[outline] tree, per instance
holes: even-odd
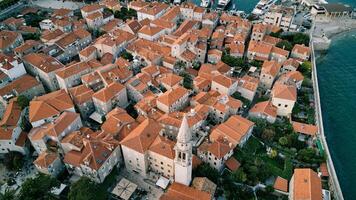
[[[244,168],[240,168],[234,172],[233,173],[233,177],[235,180],[236,181],[242,183],[246,182],[247,180],[247,176],[243,169]]]
[[[93,200],[100,199],[97,197],[98,189],[99,189],[98,185],[88,178],[86,177],[81,177],[79,180],[71,185],[70,190],[68,194],[68,199],[71,200]]]
[[[192,89],[193,87],[193,80],[191,76],[192,75],[190,75],[186,72],[184,71],[180,73],[180,76],[184,77],[183,78],[183,86],[187,89]]]
[[[261,137],[263,137],[261,138],[268,141],[272,141],[275,135],[275,131],[271,128],[265,128],[262,133]]]
[[[312,69],[312,65],[311,62],[307,61],[306,61],[302,63],[298,69],[298,71],[299,71],[306,77],[310,78],[311,76]]]
[[[4,192],[5,193],[0,193],[0,200],[12,200],[16,199],[16,191],[11,189],[9,189],[7,188]]]
[[[17,101],[18,105],[22,108],[20,109],[23,109],[28,106],[29,106],[29,104],[30,100],[25,96],[24,95],[20,95],[17,97]]]
[[[283,137],[279,138],[279,143],[283,146],[289,145],[288,144],[288,139],[286,137]]]
[[[121,19],[125,21],[128,19],[135,18],[137,17],[137,12],[133,9],[128,9],[130,10],[126,9],[128,8],[122,7],[120,11],[115,11],[114,13],[114,17],[117,18]]]
[[[130,53],[126,51],[124,51],[121,55],[121,57],[131,62],[133,59],[133,55]]]
[[[224,51],[222,57],[221,61],[230,66],[231,67],[240,67],[245,68],[246,66],[246,65],[245,61],[241,58],[237,58],[227,53],[227,51]]]
[[[50,192],[53,187],[58,187],[61,183],[56,179],[48,175],[40,174],[39,174],[35,177],[26,179],[24,183],[22,185],[21,189],[19,193],[19,199],[24,200],[44,200],[51,199],[51,192]]]
[[[4,164],[8,170],[18,170],[22,168],[23,164],[23,155],[21,153],[12,151],[4,155]]]
[[[311,164],[319,164],[325,161],[325,158],[321,157],[322,156],[317,155],[317,151],[313,148],[308,148],[304,149],[301,149],[297,154],[297,159],[303,162]]]
[[[250,63],[250,65],[255,66],[253,67],[261,68],[263,63],[263,62],[255,60],[252,60]]]
[[[194,176],[197,177],[206,177],[210,180],[215,183],[218,183],[218,180],[220,176],[219,172],[215,169],[211,167],[210,166],[209,164],[205,163],[204,163],[200,165],[193,171]]]
[[[275,45],[278,47],[284,49],[288,51],[291,51],[293,48],[293,46],[290,42],[286,40],[283,40],[279,42]]]

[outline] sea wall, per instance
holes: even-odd
[[[319,134],[318,136],[321,141],[323,145],[324,150],[326,154],[327,159],[326,157],[327,166],[330,176],[329,180],[330,190],[335,198],[335,199],[340,200],[344,200],[342,192],[337,176],[333,162],[331,156],[326,139],[324,132],[323,121],[320,100],[319,89],[317,72],[316,65],[315,51],[314,48],[313,39],[311,36],[310,48],[311,46],[311,52],[312,74],[312,79],[314,91],[314,95],[316,120],[316,124],[318,128],[318,132]]]

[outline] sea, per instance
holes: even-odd
[[[350,200],[355,199],[356,195],[355,184],[356,186],[356,86],[356,30],[352,30],[338,35],[332,38],[332,42],[330,48],[326,54],[320,57],[317,61],[317,67],[321,104],[325,135],[343,194],[345,200]],[[333,0],[329,0],[329,2],[341,2],[356,7],[356,0],[345,0],[341,1]]]

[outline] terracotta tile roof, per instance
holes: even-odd
[[[79,52],[79,54],[85,57],[87,57],[91,55],[93,53],[97,51],[97,49],[92,45],[89,46]]]
[[[296,87],[292,85],[287,85],[277,82],[276,82],[273,87],[271,93],[272,94],[272,98],[276,98],[285,99],[293,101],[296,101],[297,97],[297,94]]]
[[[230,170],[234,172],[234,171],[238,170],[241,165],[234,157],[230,157],[225,163],[226,167]]]
[[[12,136],[14,128],[0,128],[0,140],[12,140]]]
[[[319,167],[319,170],[322,176],[325,177],[329,177],[330,175],[328,170],[327,165],[326,163],[321,163]]]
[[[143,153],[148,150],[151,145],[155,140],[161,130],[161,127],[155,120],[151,119],[147,119],[140,124],[126,137],[121,141],[121,145],[132,149],[138,152]]]
[[[70,77],[75,76],[79,74],[85,73],[89,73],[90,72],[92,68],[91,67],[88,63],[83,61],[83,62],[76,63],[63,68],[56,72],[56,75],[61,78],[64,79],[66,79]]]
[[[73,12],[72,10],[64,8],[59,8],[61,9],[55,9],[53,13],[53,16],[58,16],[63,17],[68,15]]]
[[[122,84],[114,82],[111,83],[111,84],[104,88],[96,92],[93,96],[93,98],[97,99],[103,102],[107,102],[113,99],[115,95],[116,95],[124,90],[126,90],[125,86],[122,85]]]
[[[215,128],[213,130],[211,134],[210,133],[210,138],[213,142],[221,137],[228,140],[230,142],[235,146],[239,144],[241,139],[242,139],[254,125],[254,123],[238,115],[233,115],[225,122],[219,125]]]
[[[179,86],[180,87],[178,87],[166,92],[157,98],[157,102],[158,101],[165,105],[170,106],[174,103],[178,101],[181,98],[189,93],[189,91],[188,90],[184,88]]]
[[[114,30],[120,26],[118,25],[125,23],[120,19],[115,18],[109,21],[109,22],[105,24],[101,27],[100,28],[105,32],[110,32]]]
[[[246,75],[242,77],[239,81],[239,87],[241,87],[248,90],[253,91],[253,92],[257,90],[259,82],[259,79],[256,78],[248,75]]]
[[[84,146],[81,151],[77,151],[73,150],[65,154],[64,158],[64,162],[74,166],[84,165],[94,170],[98,171],[101,167],[111,155],[118,145],[117,141],[109,135],[103,138],[84,138],[83,141]]]
[[[67,93],[63,90],[59,90],[39,97],[34,98],[30,103],[29,110],[29,118],[30,122],[34,122],[43,119],[57,115],[66,110],[68,110],[74,107],[74,106],[71,99]]]
[[[106,133],[113,135],[114,138],[120,142],[121,141],[133,130],[138,126],[138,123],[129,115],[128,115],[126,111],[120,108],[116,107],[116,108],[109,112],[106,116],[106,120],[101,127],[102,130]]]
[[[269,44],[261,42],[254,41],[250,41],[248,49],[249,52],[253,52],[261,54],[268,55],[271,53],[273,46]]]
[[[7,94],[11,93],[15,90],[17,94],[21,94],[26,91],[36,86],[41,85],[41,83],[35,78],[31,76],[26,74],[26,75],[20,77],[12,82],[8,84],[2,88],[0,88],[0,95],[3,96]]]
[[[0,122],[0,126],[12,127],[16,127],[18,122],[19,122],[21,115],[22,108],[19,106],[17,102],[17,98],[15,99],[11,99],[9,104],[7,105],[4,113]]]
[[[21,36],[20,33],[15,32],[11,31],[3,30],[4,31],[0,31],[0,49],[4,49],[8,47],[13,44],[18,37]]]
[[[24,24],[25,22],[24,18],[17,18],[12,17],[8,18],[1,22],[2,23],[7,25],[11,25],[16,26],[16,27]]]
[[[24,147],[24,146],[26,143],[28,136],[27,138],[28,133],[22,131],[17,139],[15,143],[16,146]]]
[[[287,57],[289,56],[289,51],[285,50],[284,49],[273,46],[271,52],[272,53]]]
[[[97,132],[95,132],[92,130],[86,127],[81,127],[78,131],[74,131],[65,136],[61,141],[61,144],[70,144],[80,149],[82,149],[84,145],[83,139],[85,138],[89,138],[93,137],[93,138],[97,137]]]
[[[14,51],[14,52],[18,53],[22,53],[26,51],[27,50],[32,49],[32,48],[40,45],[41,43],[41,42],[33,40],[28,40],[23,43],[25,44],[19,45],[21,46],[15,48]]]
[[[43,32],[41,36],[41,40],[45,42],[45,41],[49,41],[54,39],[61,38],[65,36],[63,31],[59,30],[61,29],[57,29],[53,31],[47,31]]]
[[[251,108],[249,112],[252,113],[260,113],[271,116],[272,117],[277,117],[277,109],[276,107],[272,105],[271,101],[262,101],[264,102],[260,102],[254,105],[253,108]]]
[[[87,16],[86,17],[87,20],[94,20],[99,18],[103,18],[103,14],[101,12],[97,11],[93,13],[92,13]]]
[[[283,66],[287,66],[290,65],[296,68],[297,69],[298,68],[300,64],[297,60],[293,58],[290,58],[284,62],[283,65]]]
[[[307,124],[293,121],[292,124],[293,128],[295,132],[304,134],[314,136],[317,134],[318,130],[317,126],[315,125]]]
[[[229,88],[237,81],[229,77],[222,75],[218,75],[214,77],[212,81],[219,84],[220,85],[225,86],[223,87]]]
[[[305,46],[305,45],[296,44],[293,48],[292,51],[294,53],[302,54],[306,55],[310,55],[310,48]]]
[[[156,153],[160,155],[168,158],[173,160],[175,156],[175,149],[174,151],[175,142],[174,142],[167,138],[162,136],[158,135],[154,141],[149,148],[149,151]]]
[[[174,182],[169,188],[167,192],[163,194],[160,198],[160,200],[210,200],[211,198],[211,194],[207,192],[201,191],[184,185],[176,182]]]
[[[69,89],[69,92],[73,100],[73,102],[77,105],[81,105],[84,103],[92,100],[92,97],[94,93],[94,91],[89,88],[85,85],[80,85]]]
[[[149,5],[151,3],[147,2],[146,2],[142,0],[136,0],[129,2],[129,7],[139,8],[137,9],[139,10]]]
[[[151,24],[152,25],[154,25],[162,28],[171,29],[175,26],[175,23],[168,21],[162,17],[152,21]]]
[[[209,193],[211,196],[212,197],[214,196],[217,186],[214,182],[210,181],[208,178],[204,177],[196,177],[193,179],[192,186],[192,187],[198,190]]]
[[[293,181],[293,188],[294,186],[292,199],[297,200],[302,200],[306,199],[313,200],[322,200],[322,191],[321,180],[318,176],[316,172],[315,172],[311,169],[307,168],[301,169],[302,168],[298,168],[294,170]]]
[[[229,145],[228,141],[224,141],[224,139],[222,138],[220,138],[214,141],[210,144],[209,145],[207,150],[211,153],[216,157],[219,159],[221,159],[229,153],[232,149]]]
[[[154,16],[163,11],[164,10],[168,9],[169,7],[169,5],[164,3],[156,2],[152,2],[154,3],[150,3],[150,5],[149,5],[145,7],[144,7],[137,12],[139,12],[144,13],[148,15],[152,15]]]
[[[153,36],[163,31],[164,29],[160,27],[155,27],[147,25],[143,26],[138,32],[139,33],[151,36]]]
[[[103,8],[104,8],[104,6],[97,4],[90,4],[92,5],[87,5],[81,8],[81,11],[87,12],[91,12],[99,10]]]
[[[41,168],[48,168],[55,160],[59,158],[57,154],[53,152],[45,152],[41,153],[33,163],[35,165]]]
[[[264,35],[263,42],[276,46],[274,45],[277,45],[280,41],[281,43],[282,39],[275,37],[269,36],[271,35],[266,35],[265,37]]]
[[[277,76],[279,72],[282,65],[276,61],[264,61],[263,65],[262,66],[261,74],[267,74],[272,76],[275,77]]]
[[[278,82],[283,82],[281,83],[288,84],[302,82],[304,79],[304,77],[301,72],[297,71],[291,71],[286,73],[285,73],[280,76],[278,80]]]
[[[72,124],[75,120],[80,118],[79,114],[78,113],[70,112],[63,112],[53,123],[49,123],[42,125],[42,126],[31,129],[31,130],[29,134],[29,138],[31,138],[31,140],[41,140],[44,136],[59,137],[60,134]]]
[[[60,69],[64,67],[65,66],[56,59],[50,56],[46,55],[42,53],[31,53],[29,54],[24,56],[23,59],[26,62],[30,64],[40,70],[46,73],[49,73]]]
[[[172,73],[167,73],[169,74],[163,74],[160,78],[159,76],[158,81],[164,84],[172,87],[180,83],[181,81],[182,83],[183,78],[179,76]]]
[[[284,192],[288,192],[288,180],[278,176],[275,181],[274,186],[273,186],[275,190],[283,191]]]

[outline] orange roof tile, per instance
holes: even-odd
[[[143,153],[148,150],[151,145],[155,140],[157,136],[161,130],[161,126],[155,121],[152,119],[147,119],[144,121],[138,126],[126,137],[121,141],[121,145],[132,149],[138,152]]]
[[[321,180],[318,176],[316,172],[315,172],[311,169],[307,168],[301,169],[302,168],[298,168],[294,170],[293,181],[293,194],[292,199],[295,200],[303,200],[307,199],[312,200],[322,200],[322,191]]]

